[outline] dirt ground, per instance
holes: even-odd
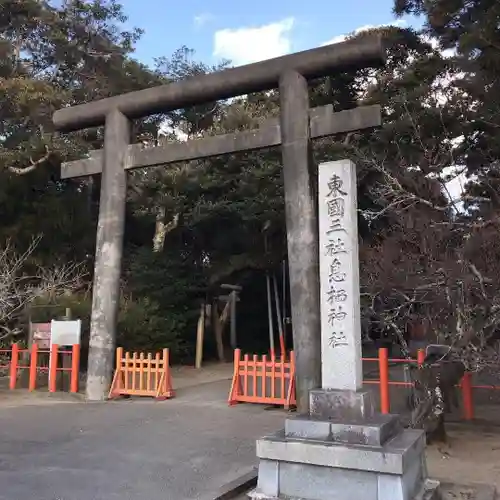
[[[500,426],[491,424],[471,423],[469,424],[448,424],[448,431],[449,443],[445,445],[430,445],[427,449],[427,459],[429,475],[442,481],[457,482],[464,484],[479,483],[494,485],[500,493]]]
[[[202,369],[198,370],[191,366],[172,366],[172,377],[175,389],[179,389],[224,380],[231,380],[233,375],[233,363],[205,363]]]

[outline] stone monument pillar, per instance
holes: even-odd
[[[257,441],[257,455],[260,461],[257,488],[248,495],[253,499],[338,500],[411,500],[417,498],[431,499],[437,492],[438,482],[428,480],[424,452],[426,435],[420,430],[401,429],[398,417],[375,412],[370,391],[363,391],[361,336],[356,184],[356,167],[350,160],[340,160],[319,165],[319,244],[321,311],[321,351],[322,387],[310,391],[309,413],[286,418],[284,430]]]

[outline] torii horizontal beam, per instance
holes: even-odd
[[[124,168],[131,169],[156,166],[228,154],[240,151],[256,150],[279,145],[282,141],[279,121],[275,119],[270,119],[265,121],[261,127],[252,130],[187,141],[182,143],[170,143],[164,146],[146,148],[141,144],[135,144],[128,147],[129,160]],[[311,109],[309,113],[311,138],[318,138],[358,130],[377,127],[381,125],[381,113],[379,105],[364,106],[334,113],[332,104]],[[98,174],[102,172],[103,150],[95,150],[90,152],[90,158],[63,163],[61,169],[61,178],[73,178]]]
[[[60,109],[54,113],[53,120],[56,129],[67,132],[84,128],[103,125],[107,114],[112,110],[118,110],[129,118],[136,118],[156,113],[161,113],[240,95],[272,89],[278,86],[279,79],[285,72],[294,71],[309,79],[322,76],[332,72],[336,73],[383,65],[385,61],[385,53],[381,35],[371,34],[362,37],[313,49],[217,72],[193,77],[185,80]]]

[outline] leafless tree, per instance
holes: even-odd
[[[394,137],[395,146],[388,153],[352,142],[349,153],[361,168],[361,178],[367,172],[375,173],[376,181],[369,185],[369,195],[377,208],[362,211],[361,215],[370,225],[379,224],[381,234],[368,244],[361,245],[362,275],[362,297],[365,311],[397,339],[404,355],[409,357],[408,334],[417,321],[422,326],[427,342],[449,346],[440,356],[431,358],[416,377],[421,383],[420,414],[427,418],[431,414],[441,422],[445,407],[449,404],[447,392],[459,381],[465,370],[477,372],[499,366],[498,340],[500,336],[500,291],[494,279],[500,275],[499,214],[492,210],[489,217],[475,217],[464,208],[464,201],[470,205],[489,203],[486,198],[476,198],[462,193],[455,197],[449,188],[449,180],[463,173],[464,167],[455,164],[456,143],[451,140],[436,141],[430,146],[423,138],[417,117],[406,111],[413,134],[413,142],[420,151],[417,164],[411,163],[398,146],[398,136]]]
[[[34,258],[34,252],[42,237],[37,235],[31,242],[27,249],[20,253],[9,241],[0,250],[0,340],[18,336],[23,332],[19,327],[19,318],[28,305],[36,299],[41,297],[53,299],[64,294],[70,293],[82,285],[85,274],[83,265],[72,263],[68,263],[48,268],[38,265]]]

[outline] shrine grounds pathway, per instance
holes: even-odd
[[[158,403],[147,398],[103,403],[85,403],[68,395],[52,398],[43,393],[29,394],[25,392],[3,390],[0,383],[0,500],[213,500],[222,486],[245,474],[258,464],[255,455],[255,439],[282,427],[286,412],[282,410],[270,410],[260,405],[240,405],[229,408],[226,402],[230,384],[231,366],[218,366],[198,371],[183,367],[173,371],[177,389],[177,398]],[[427,451],[428,465],[431,476],[444,480],[466,483],[495,483],[500,491],[500,465],[498,458],[500,447],[500,407],[496,401],[477,407],[478,421],[466,424],[453,422],[449,427],[450,442],[448,446],[430,446]],[[393,398],[396,407],[403,408],[404,392],[399,391],[399,401]]]
[[[140,399],[101,403],[87,403],[68,400],[62,402],[39,397],[19,405],[12,403],[0,406],[0,500],[139,500],[213,500],[221,486],[248,472],[256,465],[255,439],[281,427],[286,413],[282,410],[268,410],[258,405],[239,405],[231,408],[227,407],[228,379],[180,389],[177,398],[162,402]]]

